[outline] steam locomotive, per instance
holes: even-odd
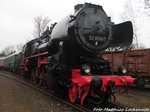
[[[96,5],[89,3],[75,5],[74,14],[67,16],[58,23],[53,24],[51,28],[46,30],[41,37],[32,40],[25,44],[21,53],[22,57],[22,73],[27,76],[30,76],[33,81],[40,84],[45,85],[49,88],[54,90],[61,94],[65,94],[69,96],[69,100],[73,103],[79,100],[82,106],[85,100],[86,99],[90,99],[94,103],[98,104],[108,100],[109,98],[113,98],[115,102],[115,86],[123,87],[127,87],[128,84],[133,84],[135,79],[128,76],[118,76],[113,74],[109,66],[109,63],[98,54],[109,47],[114,46],[129,46],[132,42],[133,36],[133,32],[132,23],[129,21],[116,25],[112,22],[103,9],[102,6]],[[126,91],[121,92],[127,92],[127,88]]]

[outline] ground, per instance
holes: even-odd
[[[0,112],[76,112],[78,111],[74,110],[66,105],[57,100],[53,99],[55,98],[50,98],[42,93],[26,86],[21,84],[20,83],[8,78],[1,75],[0,76]]]
[[[138,89],[140,90],[136,89],[129,88],[129,93],[127,94],[116,94],[117,99],[116,103],[119,103],[130,107],[141,108],[149,108],[150,111],[150,91],[144,92],[145,91]]]

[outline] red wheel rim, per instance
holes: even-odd
[[[72,88],[69,89],[69,98],[72,103],[74,103],[76,100],[76,88],[74,84],[72,84]]]

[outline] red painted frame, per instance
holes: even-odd
[[[30,59],[37,58],[37,69],[41,67],[41,65],[43,65],[47,64],[47,56],[45,56],[49,53],[48,52],[45,52],[37,54],[27,57],[26,56],[23,60],[23,63],[21,68],[22,68],[24,72],[28,72],[29,70]]]
[[[72,77],[71,82],[73,87],[75,84],[77,88],[73,88],[72,92],[70,88],[69,92],[71,92],[68,94],[72,94],[71,93],[75,95],[76,95],[76,97],[80,99],[80,104],[83,105],[84,100],[89,93],[90,91],[90,83],[93,77],[96,77],[94,76],[82,76],[81,73],[80,69],[73,69],[72,72]],[[129,84],[133,84],[134,82],[134,78],[133,78],[130,76],[115,76],[110,75],[106,76],[95,76],[98,77],[102,79],[103,83],[102,87],[100,91],[101,93],[105,93],[106,92],[106,88],[108,84],[109,80],[113,80],[115,82],[115,86],[119,86],[120,88],[119,92],[121,95],[121,88],[128,85]],[[73,104],[75,101],[75,99],[71,99],[70,95],[69,98],[70,96],[70,100]],[[128,95],[128,88],[126,92]],[[115,101],[115,97],[113,94],[114,99]],[[78,88],[78,91],[75,90]],[[81,92],[84,90],[84,93]],[[73,92],[77,92],[78,93],[73,93]],[[91,94],[92,96],[92,93]]]
[[[71,80],[70,78],[72,87],[73,88],[69,89],[69,93],[70,100],[72,103],[76,101],[76,98],[75,98],[71,96],[70,95],[74,95],[76,97],[80,99],[80,104],[83,105],[83,103],[88,94],[89,94],[90,90],[90,83],[92,79],[94,76],[90,75],[92,76],[85,76],[81,75],[81,73],[80,69],[73,69],[72,72],[72,78]],[[131,76],[116,76],[109,75],[105,76],[96,76],[102,79],[103,83],[102,88],[100,90],[101,93],[105,93],[106,92],[106,88],[108,84],[109,80],[113,80],[115,82],[115,86],[119,86],[120,88],[119,93],[121,93],[121,87],[127,86],[129,84],[133,84],[134,82],[134,78],[131,78]],[[30,60],[34,58],[38,59],[37,60],[36,74],[37,75],[38,70],[42,65],[46,65],[47,63],[47,56],[48,52],[45,52],[38,54],[27,57],[24,58],[24,63],[22,69],[23,67],[24,72],[28,72],[29,70],[29,65],[31,62]],[[40,75],[40,79],[42,80],[44,75],[42,72]],[[90,92],[91,96],[95,94]],[[113,94],[114,99],[115,101],[115,97]],[[128,94],[128,91],[127,92]]]

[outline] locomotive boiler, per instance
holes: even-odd
[[[88,3],[84,4],[79,4],[75,6],[75,10],[73,15],[69,15],[67,16],[59,22],[55,24],[40,37],[29,42],[24,46],[23,55],[23,72],[26,73],[31,74],[31,79],[39,83],[47,85],[50,89],[54,89],[60,93],[68,94],[71,102],[75,102],[79,98],[81,106],[87,97],[95,103],[101,103],[108,100],[112,95],[115,101],[114,92],[114,86],[125,86],[134,82],[134,79],[129,76],[116,76],[110,71],[109,63],[98,54],[105,49],[112,46],[127,46],[132,43],[133,35],[132,23],[129,21],[119,24],[115,25],[107,15],[101,6]]]

